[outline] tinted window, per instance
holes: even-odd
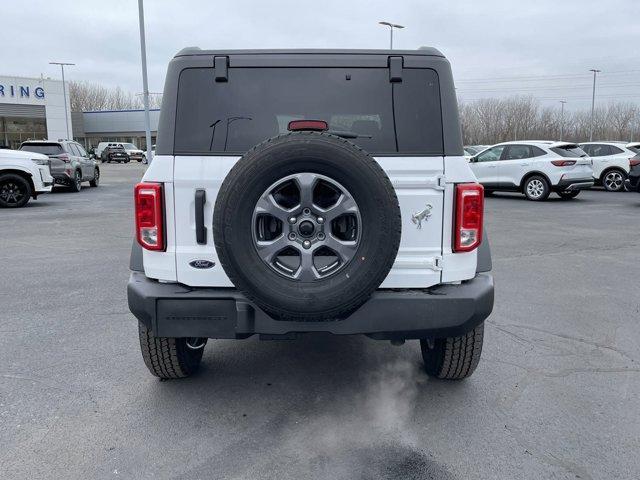
[[[467,146],[463,149],[468,152],[469,152],[470,155],[474,155],[480,152],[482,149],[481,147],[471,146]]]
[[[530,147],[532,151],[532,156],[535,157],[542,156],[547,154],[548,153],[541,148],[536,146],[530,146]]]
[[[423,69],[404,69],[402,82],[390,83],[388,69],[354,68],[230,68],[228,82],[214,82],[212,68],[200,69],[186,69],[180,75],[176,117],[175,142],[175,153],[243,153],[265,139],[287,132],[288,123],[293,119],[326,120],[330,130],[351,132],[362,136],[350,140],[372,153],[409,153],[442,154],[442,128],[438,79],[435,71]]]
[[[625,152],[621,149],[615,146],[610,145],[609,147],[612,155],[624,153]]]
[[[565,145],[567,146],[555,147],[551,148],[550,150],[559,155],[563,157],[583,157],[588,154],[581,148],[576,145]]]
[[[47,155],[58,155],[63,153],[63,149],[59,144],[55,143],[29,143],[27,144],[23,144],[20,148],[20,150],[39,153]]]
[[[87,157],[88,156],[86,150],[79,144],[75,144],[80,154],[80,156],[85,157]]]
[[[530,152],[530,147],[526,145],[509,145],[504,159],[507,160],[513,160],[529,158],[532,156]]]
[[[596,144],[592,144],[588,146],[589,150],[589,155],[592,156],[607,156],[612,154],[609,146],[608,145]]]
[[[75,156],[81,156],[80,152],[76,145],[74,144],[68,144],[68,149],[71,154]]]
[[[640,151],[640,147],[636,146],[627,146],[626,148],[635,153],[639,153]]]
[[[476,157],[478,162],[496,161],[500,159],[503,150],[504,150],[505,146],[496,146],[485,151],[480,154]]]

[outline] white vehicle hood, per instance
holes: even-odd
[[[30,172],[34,175],[37,175],[41,167],[49,173],[49,165],[38,165],[31,159],[38,159],[48,162],[49,158],[45,155],[37,153],[24,151],[8,150],[0,149],[0,169],[15,168]]]
[[[0,149],[0,162],[7,160],[26,160],[37,159],[48,160],[47,156],[43,154],[33,152],[14,150],[10,150]]]

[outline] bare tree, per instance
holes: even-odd
[[[639,114],[637,106],[630,103],[610,103],[607,109],[606,116],[606,122],[608,129],[608,133],[611,138],[621,139],[630,137],[633,126]]]
[[[71,111],[77,112],[82,111],[102,110],[108,108],[110,91],[108,89],[98,84],[86,82],[80,82],[70,81],[68,84]]]
[[[461,104],[459,108],[464,140],[465,144],[492,144],[517,139],[542,139],[555,140],[560,138],[560,108],[547,107],[541,108],[535,98],[518,96],[503,99],[489,98]],[[640,108],[635,104],[614,102],[605,107],[597,107],[594,111],[594,126],[593,133],[594,139],[607,140],[622,140],[629,141],[640,136]],[[579,142],[588,140],[591,126],[591,117],[590,110],[580,110],[564,113],[564,140]]]
[[[110,89],[95,83],[87,82],[78,82],[70,81],[68,83],[71,111],[76,112],[88,111],[109,110],[143,109],[142,97],[126,92],[119,87],[112,88]],[[160,108],[162,101],[162,95],[152,95],[150,98],[150,108]]]

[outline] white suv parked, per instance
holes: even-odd
[[[483,238],[483,191],[464,158],[457,103],[450,65],[441,53],[431,48],[409,51],[356,50],[208,51],[192,48],[180,52],[169,65],[158,132],[157,153],[135,190],[136,243],[133,248],[128,293],[129,307],[139,322],[140,348],[149,371],[160,378],[186,377],[198,368],[207,339],[244,339],[256,334],[262,339],[291,339],[307,333],[360,334],[398,344],[419,339],[426,372],[438,378],[461,379],[470,375],[478,365],[483,339],[483,323],[494,305],[489,246]]]
[[[0,149],[0,207],[15,208],[25,206],[30,198],[36,199],[39,194],[51,192],[54,180],[50,173],[49,164],[49,158],[45,155],[38,153],[4,149]]]
[[[515,141],[497,144],[470,158],[471,168],[480,182],[485,188],[485,192],[489,194],[495,191],[513,191],[522,192],[529,200],[538,201],[546,200],[551,192],[555,192],[563,199],[574,199],[581,190],[591,187],[594,183],[591,161],[577,145],[565,142],[541,141]]]
[[[608,191],[622,191],[624,188],[624,183],[630,170],[630,165],[629,160],[637,154],[638,143],[616,142],[587,142],[579,145],[591,158],[593,162],[593,173],[596,183],[600,184]]]

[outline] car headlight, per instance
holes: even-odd
[[[39,165],[49,165],[49,159],[44,159],[34,158],[30,160]]]

